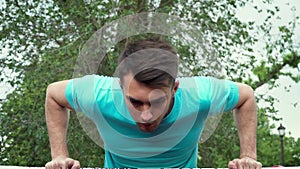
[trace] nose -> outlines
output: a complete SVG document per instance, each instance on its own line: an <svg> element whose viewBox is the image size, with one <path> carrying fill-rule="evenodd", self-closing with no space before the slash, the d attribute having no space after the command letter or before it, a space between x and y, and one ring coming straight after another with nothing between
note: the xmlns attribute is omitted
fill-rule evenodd
<svg viewBox="0 0 300 169"><path fill-rule="evenodd" d="M143 107L143 111L141 113L141 118L143 122L150 122L153 116L150 110L150 105L145 104Z"/></svg>
<svg viewBox="0 0 300 169"><path fill-rule="evenodd" d="M145 111L141 113L141 118L143 122L150 122L153 116L151 112L149 111Z"/></svg>

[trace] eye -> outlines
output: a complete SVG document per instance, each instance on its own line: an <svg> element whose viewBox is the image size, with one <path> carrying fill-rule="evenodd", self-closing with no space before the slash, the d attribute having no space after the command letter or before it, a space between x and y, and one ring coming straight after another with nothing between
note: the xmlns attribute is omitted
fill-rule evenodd
<svg viewBox="0 0 300 169"><path fill-rule="evenodd" d="M151 103L151 105L162 105L164 102L166 98L164 97L160 98L156 100L153 100Z"/></svg>
<svg viewBox="0 0 300 169"><path fill-rule="evenodd" d="M151 105L157 105L162 104L162 101L153 101L152 100Z"/></svg>
<svg viewBox="0 0 300 169"><path fill-rule="evenodd" d="M132 99L129 99L131 103L134 107L138 107L143 105L144 104L140 101Z"/></svg>

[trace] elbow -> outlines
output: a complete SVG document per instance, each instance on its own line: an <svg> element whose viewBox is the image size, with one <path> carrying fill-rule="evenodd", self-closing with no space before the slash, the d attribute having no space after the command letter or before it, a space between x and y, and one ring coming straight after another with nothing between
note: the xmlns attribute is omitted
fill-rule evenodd
<svg viewBox="0 0 300 169"><path fill-rule="evenodd" d="M53 83L49 85L48 84L46 91L45 105L46 113L48 112L50 106L51 107L52 107L54 102L54 96L53 98L54 89L55 87Z"/></svg>
<svg viewBox="0 0 300 169"><path fill-rule="evenodd" d="M46 103L48 99L52 98L53 100L53 95L55 92L55 83L52 83L48 85L46 91Z"/></svg>
<svg viewBox="0 0 300 169"><path fill-rule="evenodd" d="M57 87L57 82L53 83L50 83L52 84L48 85L46 92L46 96L45 103L46 108L50 106L59 107L57 106L62 107L60 103L59 105L59 101L57 99L57 94L59 91L57 90L58 86Z"/></svg>
<svg viewBox="0 0 300 169"><path fill-rule="evenodd" d="M46 108L50 108L51 109L53 107L57 109L63 109L65 108L72 109L72 108L69 104L66 98L65 94L66 86L68 82L69 81L58 81L60 82L55 82L48 85L46 92L46 99L45 104Z"/></svg>
<svg viewBox="0 0 300 169"><path fill-rule="evenodd" d="M240 89L240 94L243 96L241 97L245 99L242 99L246 101L248 99L255 99L254 91L252 87L246 84L240 84L239 91Z"/></svg>
<svg viewBox="0 0 300 169"><path fill-rule="evenodd" d="M256 101L254 91L252 87L246 84L238 83L239 93L240 94L238 103L235 108L240 108L244 106L249 106L253 108L255 104L255 108L256 106Z"/></svg>
<svg viewBox="0 0 300 169"><path fill-rule="evenodd" d="M243 85L245 85L245 89L249 95L249 97L253 98L254 99L255 98L254 91L252 87L246 84Z"/></svg>

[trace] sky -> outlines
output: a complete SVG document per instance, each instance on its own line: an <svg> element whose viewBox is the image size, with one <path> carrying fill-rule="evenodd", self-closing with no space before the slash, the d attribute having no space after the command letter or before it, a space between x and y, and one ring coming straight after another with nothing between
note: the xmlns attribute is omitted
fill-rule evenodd
<svg viewBox="0 0 300 169"><path fill-rule="evenodd" d="M292 136L296 138L300 138L300 127L299 123L300 109L300 83L297 84L289 78L285 77L281 77L276 82L279 86L272 90L268 90L268 87L265 85L259 88L255 92L258 94L262 94L274 96L274 97L279 99L279 102L275 102L275 106L278 110L277 117L283 119L280 121L271 121L276 125L276 129L271 132L278 133L277 129L281 123L286 129L286 133L288 137L290 132ZM296 16L300 16L300 0L274 0L273 3L274 5L279 6L280 10L278 14L282 19L278 20L273 19L272 23L274 27L287 24L290 21ZM266 15L265 13L257 14L253 8L249 6L245 6L245 7L237 11L237 16L244 21L254 21L258 24L262 22ZM296 29L295 41L300 44L300 28L299 23ZM259 5L260 8L272 8L272 6L267 6L262 4L258 1L254 1ZM298 69L293 70L294 73L299 73L300 69L300 65L298 65ZM276 35L276 28L272 34ZM259 106L263 106L263 102L258 104ZM294 7L294 13L290 9ZM290 91L288 92L284 89L286 88ZM296 107L293 105L297 104Z"/></svg>
<svg viewBox="0 0 300 169"><path fill-rule="evenodd" d="M300 138L300 125L298 124L300 112L300 83L296 84L290 79L285 77L281 77L276 83L280 86L272 90L268 90L267 86L263 86L254 91L259 94L271 95L279 99L279 102L275 103L275 107L279 110L277 116L278 117L283 119L278 122L274 122L277 128L281 122L285 128L287 133L291 132L291 136L296 138ZM287 22L291 20L296 16L300 16L300 0L274 0L273 3L280 8L278 15L283 19L279 20L275 20L271 23L275 26L287 24ZM266 14L262 13L258 15L254 10L252 6L246 6L237 11L237 15L241 20L248 21L254 21L258 24L262 22ZM12 90L8 84L0 83L0 99L4 99L6 94ZM296 39L298 39L298 44L300 39L300 27L298 26L296 31ZM272 6L268 6L261 4L257 1L260 8L272 8ZM5 57L5 50L2 50L2 53L0 53L0 57ZM292 6L296 6L294 13L290 10ZM292 87L288 87L290 91L288 92L284 89L288 86ZM277 129L271 132L277 133ZM298 103L298 104L295 108L293 105ZM298 72L300 69L300 64L298 67ZM263 105L263 103L259 103L259 105ZM276 32L273 33L276 34Z"/></svg>
<svg viewBox="0 0 300 169"><path fill-rule="evenodd" d="M275 107L277 107L279 111L278 113L278 117L282 118L282 121L276 122L275 121L276 127L279 127L280 123L286 128L286 131L287 135L290 131L292 136L296 138L300 138L300 123L299 125L300 116L299 118L300 112L300 83L297 84L290 79L286 77L284 77L279 80L280 87L270 91L269 93L277 98L279 98L279 102L275 104ZM291 85L289 93L285 91L284 87L290 85ZM295 108L294 104L298 104ZM279 132L277 131L272 131L275 132Z"/></svg>

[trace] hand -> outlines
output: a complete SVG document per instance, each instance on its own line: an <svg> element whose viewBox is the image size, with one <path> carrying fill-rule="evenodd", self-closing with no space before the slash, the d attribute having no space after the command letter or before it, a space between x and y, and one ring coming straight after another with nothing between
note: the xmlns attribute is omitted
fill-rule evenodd
<svg viewBox="0 0 300 169"><path fill-rule="evenodd" d="M79 161L66 157L65 157L60 156L56 158L46 164L45 167L47 169L80 169L80 165Z"/></svg>
<svg viewBox="0 0 300 169"><path fill-rule="evenodd" d="M262 164L259 162L253 159L248 157L246 157L239 159L235 159L233 160L228 163L228 168L231 169L260 169L262 168Z"/></svg>

